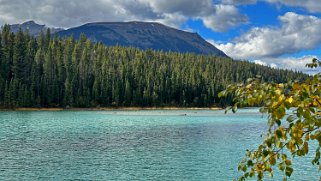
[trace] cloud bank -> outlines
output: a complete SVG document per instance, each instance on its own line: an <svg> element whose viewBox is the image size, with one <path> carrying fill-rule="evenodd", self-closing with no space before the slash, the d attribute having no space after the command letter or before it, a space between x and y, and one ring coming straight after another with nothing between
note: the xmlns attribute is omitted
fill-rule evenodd
<svg viewBox="0 0 321 181"><path fill-rule="evenodd" d="M234 58L241 59L245 59L252 58L250 59L269 57L278 57L285 54L289 54L299 52L303 50L308 50L317 48L321 42L321 19L314 16L309 16L301 15L291 12L289 12L279 17L281 23L281 27L254 27L231 42L224 44L214 44L221 49L230 56Z"/></svg>
<svg viewBox="0 0 321 181"><path fill-rule="evenodd" d="M306 63L310 63L314 55L299 57L279 58L287 55L300 52L306 50L312 50L318 48L321 43L321 19L314 16L302 15L291 12L288 12L283 15L278 17L281 25L278 27L254 27L240 36L227 43L218 43L213 41L209 41L228 55L236 59L247 59L254 60L254 62L263 65L267 65L272 67L285 68L296 70L307 71L308 69L304 68Z"/></svg>
<svg viewBox="0 0 321 181"><path fill-rule="evenodd" d="M316 13L320 13L321 11L321 5L320 0L266 0L267 2L276 4L281 5L283 5L295 7L300 7L305 9L309 11L310 12Z"/></svg>
<svg viewBox="0 0 321 181"><path fill-rule="evenodd" d="M62 27L66 28L80 25L88 22L107 21L132 21L136 20L143 21L154 21L163 23L170 26L178 27L189 19L200 20L204 23L204 25L214 31L221 32L226 31L239 25L248 22L247 16L240 13L234 5L240 4L230 0L226 0L215 2L211 0L150 0L120 0L116 1L110 0L94 0L90 1L84 0L14 0L0 0L0 24L9 23L20 23L29 20L33 20L49 26ZM252 2L252 0L246 0L244 3Z"/></svg>
<svg viewBox="0 0 321 181"><path fill-rule="evenodd" d="M312 59L314 58L318 58L318 57L311 55L305 55L307 56L297 57L287 57L269 58L257 59L253 61L254 63L266 66L269 66L273 68L281 68L288 69L296 71L301 71L312 75L317 73L320 72L320 68L316 69L312 69L305 67L306 64L311 63Z"/></svg>

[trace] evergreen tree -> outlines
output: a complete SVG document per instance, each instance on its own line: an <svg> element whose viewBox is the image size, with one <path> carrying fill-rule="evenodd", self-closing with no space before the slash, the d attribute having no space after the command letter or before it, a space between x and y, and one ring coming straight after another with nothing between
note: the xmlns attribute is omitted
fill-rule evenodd
<svg viewBox="0 0 321 181"><path fill-rule="evenodd" d="M0 36L0 107L7 107L67 107L126 106L182 106L186 107L197 106L201 107L226 105L231 102L231 98L219 98L217 93L226 88L228 84L237 82L241 83L248 78L260 74L264 82L283 82L296 79L303 79L308 76L298 72L275 69L244 61L235 61L228 58L222 57L166 52L158 52L151 50L142 51L135 48L113 47L108 47L100 43L92 43L83 34L77 42L71 37L60 39L50 37L50 29L46 33L42 33L36 38L20 31L15 34L11 33L10 26L5 25L2 30Z"/></svg>

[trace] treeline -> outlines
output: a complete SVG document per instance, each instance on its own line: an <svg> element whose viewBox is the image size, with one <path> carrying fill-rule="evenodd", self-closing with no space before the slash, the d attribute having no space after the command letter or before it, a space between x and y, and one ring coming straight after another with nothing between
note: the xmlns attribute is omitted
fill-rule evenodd
<svg viewBox="0 0 321 181"><path fill-rule="evenodd" d="M306 75L290 71L274 69L242 61L234 61L228 58L188 54L157 52L150 50L142 51L135 48L113 47L107 47L100 43L93 43L82 35L79 41L70 38L53 38L48 31L35 38L21 31L15 34L11 33L10 26L6 25L2 29L0 36L0 106L5 108L22 107L82 107L115 106L196 106L201 107L217 105L227 103L230 99L220 100L217 95L222 90L230 83L241 82L258 74L266 81L284 82L290 79L302 79Z"/></svg>

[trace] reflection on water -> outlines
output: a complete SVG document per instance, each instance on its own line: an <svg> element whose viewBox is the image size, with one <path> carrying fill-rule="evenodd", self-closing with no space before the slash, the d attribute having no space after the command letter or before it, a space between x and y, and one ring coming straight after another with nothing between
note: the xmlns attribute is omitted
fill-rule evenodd
<svg viewBox="0 0 321 181"><path fill-rule="evenodd" d="M243 156L246 149L254 149L261 139L261 135L266 127L266 121L255 109L242 110L237 114L230 114L226 115L221 111L161 111L157 110L149 111L70 111L48 112L0 112L0 180L59 180L63 179L98 180L231 180L239 174L236 169L238 163ZM308 164L305 168L299 170L294 177L298 180L306 180L317 178L318 172Z"/></svg>

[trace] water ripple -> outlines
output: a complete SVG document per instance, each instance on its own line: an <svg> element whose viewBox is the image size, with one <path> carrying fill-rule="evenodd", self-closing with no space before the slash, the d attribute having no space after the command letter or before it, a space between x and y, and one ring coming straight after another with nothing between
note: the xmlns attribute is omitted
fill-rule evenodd
<svg viewBox="0 0 321 181"><path fill-rule="evenodd" d="M238 163L244 155L245 149L254 149L262 138L266 125L265 119L253 110L241 110L239 115L231 114L226 115L221 111L157 111L94 111L26 112L0 112L0 180L147 180L231 180L239 174L236 169ZM315 168L303 161L294 164L302 164L293 180L310 180L317 177L318 173ZM275 176L280 178L281 174Z"/></svg>

